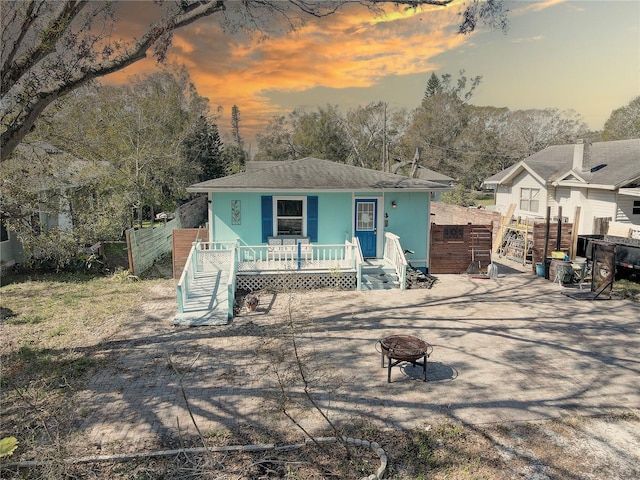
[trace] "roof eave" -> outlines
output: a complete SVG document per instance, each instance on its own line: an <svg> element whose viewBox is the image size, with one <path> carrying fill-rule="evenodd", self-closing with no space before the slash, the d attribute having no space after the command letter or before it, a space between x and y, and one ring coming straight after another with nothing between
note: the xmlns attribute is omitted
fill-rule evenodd
<svg viewBox="0 0 640 480"><path fill-rule="evenodd" d="M387 187L383 188L372 186L368 187L348 188L329 188L307 189L271 188L224 187L187 187L187 192L192 193L227 193L231 192L254 193L265 193L282 192L284 191L297 194L315 192L313 193L358 192L369 192L373 191L384 192L396 192L400 191L407 192L426 192L449 191L454 190L454 187L447 185L439 185L431 187Z"/></svg>

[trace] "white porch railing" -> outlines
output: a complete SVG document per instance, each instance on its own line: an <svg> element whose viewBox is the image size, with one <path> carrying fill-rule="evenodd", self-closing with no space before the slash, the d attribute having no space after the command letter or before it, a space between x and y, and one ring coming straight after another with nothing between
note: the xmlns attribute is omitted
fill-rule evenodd
<svg viewBox="0 0 640 480"><path fill-rule="evenodd" d="M229 295L235 294L235 269L234 254L235 242L220 242L214 243L197 241L193 243L182 273L176 288L179 313L184 313L184 308L189 294L189 290L197 273L202 272L230 269Z"/></svg>
<svg viewBox="0 0 640 480"><path fill-rule="evenodd" d="M354 246L354 250L356 258L355 259L355 265L357 274L356 277L357 285L356 287L358 291L362 290L362 268L365 261L363 256L361 247L360 242L358 237L354 236L352 239L352 245Z"/></svg>
<svg viewBox="0 0 640 480"><path fill-rule="evenodd" d="M384 259L394 265L395 269L400 281L400 289L406 289L406 275L408 263L407 261L398 236L389 232L385 232Z"/></svg>
<svg viewBox="0 0 640 480"><path fill-rule="evenodd" d="M355 270L357 254L355 245L349 242L343 244L308 244L284 245L238 246L237 251L238 272L294 271L333 270L331 269Z"/></svg>
<svg viewBox="0 0 640 480"><path fill-rule="evenodd" d="M182 273L176 288L177 292L178 310L179 313L184 313L184 305L186 304L189 287L194 278L196 269L195 264L196 243L193 243Z"/></svg>

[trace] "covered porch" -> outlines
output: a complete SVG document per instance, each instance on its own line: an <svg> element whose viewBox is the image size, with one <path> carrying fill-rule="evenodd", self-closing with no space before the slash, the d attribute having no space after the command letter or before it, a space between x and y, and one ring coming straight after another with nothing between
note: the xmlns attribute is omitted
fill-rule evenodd
<svg viewBox="0 0 640 480"><path fill-rule="evenodd" d="M393 288L406 289L407 262L398 235L386 232L383 259L364 259L357 237L342 244L332 244L326 245L301 242L273 245L243 245L238 242L194 242L177 286L178 313L175 324L204 325L227 323L233 316L233 303L237 290L255 291L267 288L282 289L301 289L334 288L342 290L386 289Z"/></svg>

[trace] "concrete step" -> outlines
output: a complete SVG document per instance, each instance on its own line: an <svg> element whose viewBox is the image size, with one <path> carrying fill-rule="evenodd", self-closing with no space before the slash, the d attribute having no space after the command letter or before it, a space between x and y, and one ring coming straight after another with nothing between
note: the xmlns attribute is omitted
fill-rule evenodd
<svg viewBox="0 0 640 480"><path fill-rule="evenodd" d="M395 273L395 271L391 272L385 272L381 270L368 270L362 274L362 288L367 290L386 289L395 289L400 288L400 282L398 277Z"/></svg>

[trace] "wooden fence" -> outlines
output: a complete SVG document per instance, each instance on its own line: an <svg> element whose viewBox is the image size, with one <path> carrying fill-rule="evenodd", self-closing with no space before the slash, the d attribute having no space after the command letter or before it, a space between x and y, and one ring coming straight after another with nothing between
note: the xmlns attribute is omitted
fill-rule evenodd
<svg viewBox="0 0 640 480"><path fill-rule="evenodd" d="M188 229L177 229L173 231L172 245L173 257L173 276L175 279L179 279L181 275L193 244L198 239L205 243L209 241L207 228L190 228Z"/></svg>
<svg viewBox="0 0 640 480"><path fill-rule="evenodd" d="M139 275L152 266L157 259L173 251L173 231L177 229L188 228L202 224L207 219L207 196L200 196L178 208L174 219L161 223L155 223L154 228L134 229L126 230L127 244L129 252L129 269L134 275ZM205 231L206 227L201 229Z"/></svg>
<svg viewBox="0 0 640 480"><path fill-rule="evenodd" d="M429 272L433 274L457 274L466 272L472 264L480 271L486 272L488 265L491 261L492 235L493 225L443 225L431 224L430 265Z"/></svg>
<svg viewBox="0 0 640 480"><path fill-rule="evenodd" d="M550 223L549 236L547 246L547 257L550 257L552 251L561 251L573 257L572 246L572 238L573 224L569 223L562 223L561 228L559 249L557 240L558 236L558 228L557 223ZM535 263L543 263L543 258L545 249L546 223L542 222L538 222L533 225L532 254L532 268L535 272Z"/></svg>

